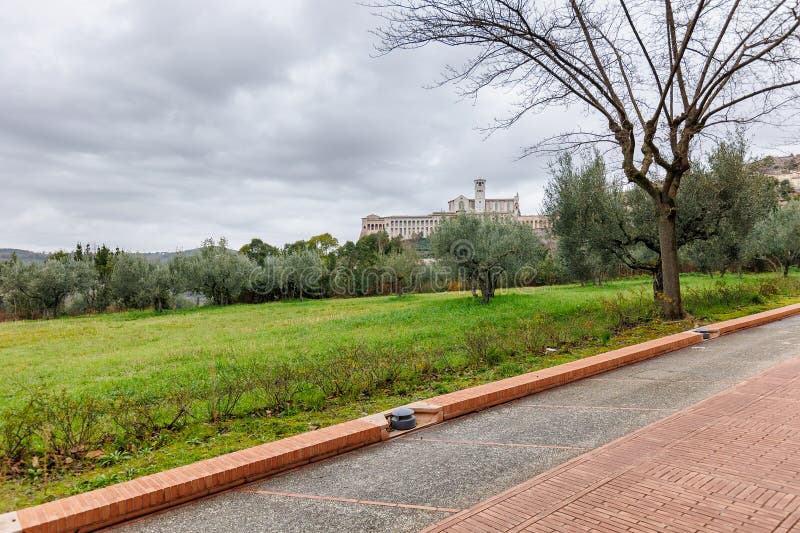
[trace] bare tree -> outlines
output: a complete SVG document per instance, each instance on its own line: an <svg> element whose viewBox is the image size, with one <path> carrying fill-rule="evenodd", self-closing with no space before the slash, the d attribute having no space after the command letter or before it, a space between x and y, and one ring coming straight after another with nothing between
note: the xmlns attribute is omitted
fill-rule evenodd
<svg viewBox="0 0 800 533"><path fill-rule="evenodd" d="M385 23L376 29L380 52L420 47L431 43L472 47L477 51L463 66L447 67L442 83L458 82L467 95L475 96L483 87L498 86L515 88L521 97L513 113L494 127L510 127L525 114L556 105L580 104L607 123L606 132L572 131L538 142L529 152L600 142L612 142L626 178L644 190L652 200L657 220L663 279L662 315L668 319L682 316L675 223L677 210L676 198L682 179L690 167L690 151L698 135L713 135L714 128L778 118L797 102L800 81L799 0L379 0L371 6Z"/></svg>

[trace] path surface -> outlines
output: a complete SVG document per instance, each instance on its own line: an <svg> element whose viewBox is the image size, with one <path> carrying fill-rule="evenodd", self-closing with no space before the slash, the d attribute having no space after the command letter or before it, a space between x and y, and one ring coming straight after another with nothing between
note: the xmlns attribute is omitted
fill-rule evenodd
<svg viewBox="0 0 800 533"><path fill-rule="evenodd" d="M721 519L704 530L731 531L730 523L746 524L741 531L768 531L794 512L800 464L800 362L800 322L799 316L734 334L541 393L305 467L269 479L120 526L115 532L328 531L416 531L428 526L463 531L501 529L521 525L535 531L579 530L578 517L584 516L591 525L612 514L592 510L607 503L612 512L646 516L660 506L669 513L639 526L641 530L665 530L665 523L689 532L712 511L680 521L677 517L686 507L709 508ZM606 530L623 532L635 523L632 518ZM661 490L673 490L674 503L655 493ZM661 424L637 431L664 418ZM627 435L627 439L600 447ZM771 368L769 376L756 377Z"/></svg>
<svg viewBox="0 0 800 533"><path fill-rule="evenodd" d="M796 358L668 418L575 459L428 529L428 533L448 531L525 531L548 532L587 531L630 532L695 531L797 531L800 526L800 359Z"/></svg>

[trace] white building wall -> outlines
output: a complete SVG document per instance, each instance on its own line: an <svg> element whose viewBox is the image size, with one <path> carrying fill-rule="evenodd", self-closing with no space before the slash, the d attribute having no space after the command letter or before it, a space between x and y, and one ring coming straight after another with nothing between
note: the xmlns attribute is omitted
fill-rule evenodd
<svg viewBox="0 0 800 533"><path fill-rule="evenodd" d="M549 229L550 223L546 216L533 215L529 216L521 216L519 210L519 201L518 196L511 198L495 198L486 199L485 194L485 180L479 177L475 182L475 199L461 195L448 202L448 211L432 213L428 215L408 216L403 215L383 217L372 214L362 219L361 236L384 231L391 237L399 236L406 240L416 236L429 237L443 217L452 216L460 212L475 213L489 213L518 218L522 222L537 230L543 231Z"/></svg>

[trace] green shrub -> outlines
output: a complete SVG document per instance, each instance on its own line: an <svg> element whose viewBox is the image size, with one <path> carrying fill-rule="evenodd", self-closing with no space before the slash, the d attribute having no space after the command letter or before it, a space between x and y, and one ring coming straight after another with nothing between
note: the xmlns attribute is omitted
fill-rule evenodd
<svg viewBox="0 0 800 533"><path fill-rule="evenodd" d="M326 397L324 392L318 384L306 382L298 383L295 395L296 405L302 410L307 411L318 411L324 408L326 401Z"/></svg>
<svg viewBox="0 0 800 533"><path fill-rule="evenodd" d="M45 453L53 452L63 456L81 457L87 452L100 447L110 435L103 420L109 410L109 402L92 395L70 396L64 389L54 392L39 391L37 400L42 418L42 424L38 431L44 445Z"/></svg>
<svg viewBox="0 0 800 533"><path fill-rule="evenodd" d="M218 361L209 370L208 374L198 388L202 393L201 399L205 405L208 421L215 422L231 417L234 411L244 395L256 389L256 383L247 366L234 360L229 361Z"/></svg>
<svg viewBox="0 0 800 533"><path fill-rule="evenodd" d="M488 358L494 358L494 353L496 349L498 338L494 329L486 325L479 325L473 330L465 331L463 339L463 346L470 365L475 367Z"/></svg>
<svg viewBox="0 0 800 533"><path fill-rule="evenodd" d="M283 411L290 405L301 384L301 375L296 362L283 360L275 362L267 361L253 363L250 371L254 384L254 389L260 400L264 409L275 412Z"/></svg>
<svg viewBox="0 0 800 533"><path fill-rule="evenodd" d="M21 405L15 408L3 410L0 414L0 457L6 462L18 462L31 452L33 440L42 424L42 415L34 396L28 395L22 401Z"/></svg>

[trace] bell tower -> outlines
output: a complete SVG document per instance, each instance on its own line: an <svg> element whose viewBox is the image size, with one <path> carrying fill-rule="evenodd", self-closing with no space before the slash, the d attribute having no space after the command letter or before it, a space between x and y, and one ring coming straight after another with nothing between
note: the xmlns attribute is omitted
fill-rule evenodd
<svg viewBox="0 0 800 533"><path fill-rule="evenodd" d="M475 188L475 211L479 213L485 212L485 179L479 177L474 180Z"/></svg>

